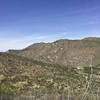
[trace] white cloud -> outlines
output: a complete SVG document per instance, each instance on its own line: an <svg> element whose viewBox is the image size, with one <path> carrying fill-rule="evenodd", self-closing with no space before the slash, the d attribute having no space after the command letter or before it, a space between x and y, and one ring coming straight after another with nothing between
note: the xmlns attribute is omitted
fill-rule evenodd
<svg viewBox="0 0 100 100"><path fill-rule="evenodd" d="M60 36L63 35L69 35L71 33L63 32L61 33L55 34Z"/></svg>

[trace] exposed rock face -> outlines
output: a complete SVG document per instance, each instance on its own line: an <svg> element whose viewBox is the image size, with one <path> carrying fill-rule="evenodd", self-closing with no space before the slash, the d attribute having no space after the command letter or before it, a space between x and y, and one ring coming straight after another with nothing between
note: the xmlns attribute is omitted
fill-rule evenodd
<svg viewBox="0 0 100 100"><path fill-rule="evenodd" d="M90 37L88 38L87 38L80 40L70 40L66 39L58 40L52 43L37 43L30 46L22 50L16 51L18 50L10 50L9 53L16 55L25 57L31 59L41 61L48 63L56 63L67 66L68 65L74 66L77 67L84 67L89 65L90 63L90 57L89 52L91 51L95 51L96 53L93 58L93 64L95 65L99 65L100 63L100 38L96 38Z"/></svg>

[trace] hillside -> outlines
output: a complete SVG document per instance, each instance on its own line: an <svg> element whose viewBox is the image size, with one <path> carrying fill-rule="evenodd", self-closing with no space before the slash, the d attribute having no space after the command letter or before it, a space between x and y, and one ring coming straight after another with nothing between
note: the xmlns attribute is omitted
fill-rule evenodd
<svg viewBox="0 0 100 100"><path fill-rule="evenodd" d="M47 93L54 92L61 93L61 90L62 92L64 88L67 88L67 84L69 77L73 82L75 84L71 84L73 88L74 88L79 85L79 86L83 84L77 84L78 81L83 82L79 80L83 78L84 79L82 75L80 74L78 74L77 70L71 67L69 70L65 66L61 66L56 64L49 64L36 61L33 60L33 61L23 57L23 58L5 53L0 53L0 85L0 89L1 93L8 94L12 94L16 95L21 94L34 94L34 92L40 91L40 90L44 92L42 93Z"/></svg>
<svg viewBox="0 0 100 100"><path fill-rule="evenodd" d="M50 64L36 61L27 59L27 58L16 56L10 54L4 53L0 53L0 91L1 94L14 95L30 94L37 95L38 92L38 95L50 94L52 93L61 94L65 93L64 94L66 97L68 94L68 88L72 89L71 90L71 95L77 97L75 98L79 98L79 94L82 95L85 90L86 83L85 79L87 76L89 81L90 77L90 68L87 67L83 69L76 69L69 65L68 67L59 65L57 64ZM96 92L96 91L99 86L100 81L99 77L100 75L100 71L99 73L100 68L94 67L93 76L93 81L92 86L94 83L94 88L93 90L95 94Z"/></svg>
<svg viewBox="0 0 100 100"><path fill-rule="evenodd" d="M91 38L87 38L80 40L70 40L66 39L58 40L52 43L37 43L30 46L22 50L16 51L17 50L13 51L15 50L9 50L8 52L15 55L22 56L27 58L32 59L39 61L51 63L55 63L66 66L69 65L76 67L84 67L89 66L90 58L89 52L94 51L95 51L96 55L95 53L94 59L93 57L94 62L93 64L97 66L98 65L100 64L100 38L96 38L90 37Z"/></svg>
<svg viewBox="0 0 100 100"><path fill-rule="evenodd" d="M91 89L95 97L100 91L98 93L97 91L100 86L99 87L100 81L100 52L99 54L100 46L100 39L98 38L84 38L86 39L78 40L58 40L52 43L37 43L30 46L22 50L10 50L6 52L0 53L0 93L4 95L25 95L25 94L29 95L40 96L40 97L46 94L64 95L68 97L69 89L73 99L71 100L80 100L81 96L83 95L85 91L88 86L88 82L90 82L90 88L91 88L88 93L88 97L89 95L90 97L91 91ZM91 77L91 70L90 66L91 60L91 56L92 58L93 63L93 67L92 80ZM96 53L93 57L88 53L91 51L95 51Z"/></svg>

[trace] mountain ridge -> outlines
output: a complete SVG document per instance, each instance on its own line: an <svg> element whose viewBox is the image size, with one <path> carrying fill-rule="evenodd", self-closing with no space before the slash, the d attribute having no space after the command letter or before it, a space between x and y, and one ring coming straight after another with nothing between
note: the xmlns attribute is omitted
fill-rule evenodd
<svg viewBox="0 0 100 100"><path fill-rule="evenodd" d="M80 40L73 40L65 39L57 40L53 42L49 43L36 43L31 45L24 49L20 50L9 50L8 53L14 54L20 56L26 57L30 59L33 59L39 61L51 63L56 63L61 64L67 66L67 64L69 64L76 67L78 66L79 67L84 67L89 66L89 59L90 61L89 56L90 56L89 53L91 51L95 51L96 53L94 57L94 65L98 65L100 61L99 62L100 56L100 52L99 54L100 46L100 38L92 37L88 37Z"/></svg>
<svg viewBox="0 0 100 100"><path fill-rule="evenodd" d="M17 96L22 95L30 95L30 94L36 97L38 96L39 94L41 99L44 94L44 97L47 93L49 97L50 96L49 94L53 93L62 96L63 94L66 98L68 95L68 88L72 89L71 94L73 99L71 100L81 100L78 98L82 98L78 95L83 95L87 85L86 77L90 82L91 72L91 66L90 68L91 61L91 57L93 61L92 65L93 69L92 77L92 84L94 95L96 95L97 91L100 86L100 52L99 54L100 48L100 41L98 40L69 40L63 39L65 40L58 40L52 43L39 43L31 45L28 47L22 50L11 50L7 52L0 53L0 93L4 95L13 95ZM93 53L95 50L96 54L92 55L88 54L92 51ZM92 95L90 91L88 95Z"/></svg>

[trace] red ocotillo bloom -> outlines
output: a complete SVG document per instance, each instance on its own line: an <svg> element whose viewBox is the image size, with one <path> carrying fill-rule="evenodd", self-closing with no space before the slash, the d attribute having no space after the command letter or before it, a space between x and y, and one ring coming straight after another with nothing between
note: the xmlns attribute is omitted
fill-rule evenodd
<svg viewBox="0 0 100 100"><path fill-rule="evenodd" d="M89 54L91 55L95 55L95 51L90 51Z"/></svg>

